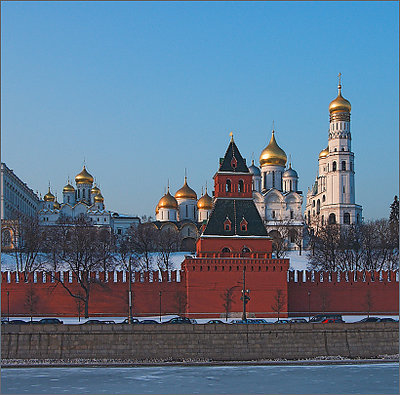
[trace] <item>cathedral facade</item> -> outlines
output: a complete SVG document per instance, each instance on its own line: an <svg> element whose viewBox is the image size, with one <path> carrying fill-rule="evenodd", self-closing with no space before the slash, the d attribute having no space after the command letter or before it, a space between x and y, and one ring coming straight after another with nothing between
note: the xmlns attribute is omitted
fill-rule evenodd
<svg viewBox="0 0 400 395"><path fill-rule="evenodd" d="M141 220L137 217L121 216L106 209L103 197L100 190L96 184L93 185L94 179L84 166L81 172L75 176L75 181L76 187L72 186L69 181L64 187L62 193L63 196L62 203L59 203L49 188L48 192L40 203L41 206L38 212L40 224L45 225L55 225L66 222L67 223L75 220L82 216L86 218L93 225L111 228L116 234L122 234L133 225L137 225Z"/></svg>
<svg viewBox="0 0 400 395"><path fill-rule="evenodd" d="M355 173L354 154L351 147L351 141L350 120L351 106L350 102L343 97L341 93L341 83L339 78L338 95L329 105L330 121L328 136L328 146L320 152L318 159L319 164L318 169L318 174L312 188L308 190L305 217L307 222L312 228L320 224L338 224L343 225L358 224L362 222L362 206L355 203Z"/></svg>

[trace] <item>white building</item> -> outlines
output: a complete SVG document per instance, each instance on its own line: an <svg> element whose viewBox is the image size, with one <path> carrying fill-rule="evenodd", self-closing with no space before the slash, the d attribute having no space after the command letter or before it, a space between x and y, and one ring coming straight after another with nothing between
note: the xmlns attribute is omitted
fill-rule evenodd
<svg viewBox="0 0 400 395"><path fill-rule="evenodd" d="M55 225L61 222L75 220L82 216L86 217L90 223L96 226L101 226L110 227L116 234L124 234L130 226L137 225L141 220L137 217L120 216L118 213L113 213L105 209L104 199L99 188L93 184L94 180L92 175L87 172L85 165L82 170L75 178L76 188L69 183L63 188L63 200L61 204L57 201L55 197L51 192L50 187L41 204L41 208L39 211L39 220L42 225Z"/></svg>
<svg viewBox="0 0 400 395"><path fill-rule="evenodd" d="M330 119L330 123L328 137L328 146L320 152L319 157L318 175L312 188L308 191L305 217L307 222L311 225L318 223L323 224L353 224L362 222L362 206L355 204L355 177L354 154L351 149L350 115L351 109L351 105L349 101L342 97L341 90L341 84L339 78L338 95L329 105Z"/></svg>
<svg viewBox="0 0 400 395"><path fill-rule="evenodd" d="M291 163L287 166L287 158L286 154L278 145L275 138L275 132L273 129L271 138L268 145L262 152L260 156L260 168L254 165L254 160L249 168L253 176L253 196L257 208L270 236L275 237L284 237L287 241L290 249L297 249L299 242L296 240L302 239L302 232L304 223L302 213L302 193L298 187L298 182L299 178L297 172L292 168Z"/></svg>

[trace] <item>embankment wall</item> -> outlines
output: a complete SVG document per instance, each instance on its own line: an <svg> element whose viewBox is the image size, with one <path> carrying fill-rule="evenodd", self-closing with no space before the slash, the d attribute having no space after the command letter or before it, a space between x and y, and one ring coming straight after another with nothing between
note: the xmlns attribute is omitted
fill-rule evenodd
<svg viewBox="0 0 400 395"><path fill-rule="evenodd" d="M52 359L63 360L79 358L86 359L129 359L139 361L182 361L195 360L218 361L241 361L271 359L299 359L326 356L339 356L353 358L370 358L382 355L398 354L398 340L399 332L397 323L369 323L365 324L309 324L281 325L277 324L237 325L207 324L199 325L125 325L121 324L95 325L3 325L1 335L2 359Z"/></svg>

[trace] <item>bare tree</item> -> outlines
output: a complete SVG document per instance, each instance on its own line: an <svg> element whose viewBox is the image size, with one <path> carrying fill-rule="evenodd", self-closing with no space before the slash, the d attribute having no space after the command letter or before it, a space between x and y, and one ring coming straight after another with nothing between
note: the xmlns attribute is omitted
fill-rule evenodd
<svg viewBox="0 0 400 395"><path fill-rule="evenodd" d="M177 291L175 296L176 300L176 304L177 314L180 316L184 316L186 312L187 302L187 296L185 291Z"/></svg>
<svg viewBox="0 0 400 395"><path fill-rule="evenodd" d="M83 302L85 319L88 317L90 293L93 285L101 283L90 274L103 268L103 256L99 253L100 247L99 229L89 224L86 218L80 217L73 225L65 229L65 233L60 241L58 252L59 255L72 273L73 277L77 282L79 286L78 292L67 282L61 281L58 276L54 276L54 280L64 288L68 292L70 296Z"/></svg>
<svg viewBox="0 0 400 395"><path fill-rule="evenodd" d="M159 231L158 236L156 240L156 248L159 254L157 259L160 270L170 270L171 266L171 262L170 259L171 253L178 250L180 245L181 239L180 233L177 229L173 228L167 228L169 229Z"/></svg>
<svg viewBox="0 0 400 395"><path fill-rule="evenodd" d="M24 304L27 309L28 309L30 316L31 323L33 320L33 314L36 313L38 299L39 299L37 295L33 286L33 283L30 283L29 287L27 287L26 292L25 302Z"/></svg>
<svg viewBox="0 0 400 395"><path fill-rule="evenodd" d="M152 254L156 248L156 243L158 236L158 230L153 223L142 223L136 227L132 228L132 238L133 248L144 267L147 271L151 269L152 263Z"/></svg>
<svg viewBox="0 0 400 395"><path fill-rule="evenodd" d="M278 321L280 317L280 314L285 306L286 302L286 299L282 289L277 289L275 293L274 298L275 303L271 306L272 310L277 313L278 317Z"/></svg>
<svg viewBox="0 0 400 395"><path fill-rule="evenodd" d="M38 217L31 218L18 215L12 222L13 232L15 236L15 247L14 251L16 260L17 271L23 271L26 279L29 273L38 270L42 267L42 262L40 254L44 247L44 235L43 228L39 224Z"/></svg>
<svg viewBox="0 0 400 395"><path fill-rule="evenodd" d="M223 305L225 316L226 321L228 320L232 305L234 300L233 299L233 292L235 287L236 289L236 286L229 288L227 288L221 296L224 302Z"/></svg>
<svg viewBox="0 0 400 395"><path fill-rule="evenodd" d="M369 289L366 293L365 298L365 305L367 309L368 318L370 315L370 313L372 309L373 305L373 299L370 291Z"/></svg>

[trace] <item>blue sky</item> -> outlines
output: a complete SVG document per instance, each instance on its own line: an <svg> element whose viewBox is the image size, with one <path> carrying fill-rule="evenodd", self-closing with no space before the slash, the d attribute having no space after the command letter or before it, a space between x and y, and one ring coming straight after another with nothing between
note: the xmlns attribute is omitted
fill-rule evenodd
<svg viewBox="0 0 400 395"><path fill-rule="evenodd" d="M172 193L182 186L186 167L190 185L200 195L203 184L212 185L219 158L224 155L231 130L242 154L250 165L253 153L256 160L269 141L273 119L278 143L292 159L293 166L299 174L299 184L305 196L317 173L318 154L327 144L329 121L328 105L337 95L337 73L342 72L343 95L352 103L352 133L356 175L356 202L363 205L365 219L387 217L393 196L398 193L399 45L398 2L44 2L1 2L1 30L2 160L35 191L46 193L49 180L60 201L62 187L81 170L85 158L88 169L100 184L107 208L122 213L154 215L154 208L164 192L169 178Z"/></svg>

